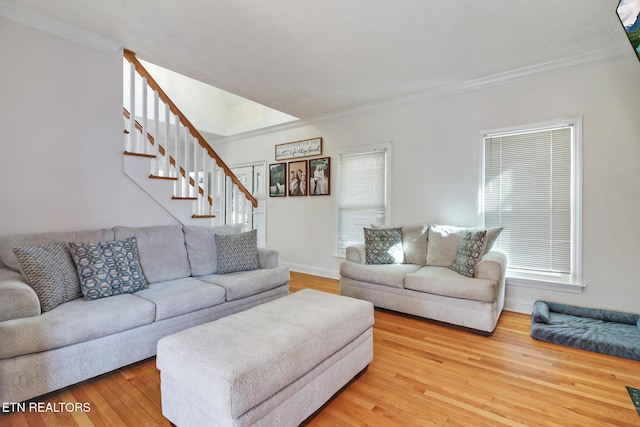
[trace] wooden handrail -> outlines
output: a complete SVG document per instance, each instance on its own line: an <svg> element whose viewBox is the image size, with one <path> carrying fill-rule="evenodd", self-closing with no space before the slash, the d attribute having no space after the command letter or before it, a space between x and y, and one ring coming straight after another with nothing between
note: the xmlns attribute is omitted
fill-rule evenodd
<svg viewBox="0 0 640 427"><path fill-rule="evenodd" d="M244 193L246 197L252 204L255 209L258 203L254 196L249 192L226 164L205 139L173 102L139 61L133 51L124 48L124 56L127 61L134 64L135 68L139 75L147 79L147 85L157 92L160 99L170 107L170 111L175 115L179 117L180 121L189 131L194 138L197 138L199 143L216 162L219 167L224 171L225 175L229 176L234 184Z"/></svg>

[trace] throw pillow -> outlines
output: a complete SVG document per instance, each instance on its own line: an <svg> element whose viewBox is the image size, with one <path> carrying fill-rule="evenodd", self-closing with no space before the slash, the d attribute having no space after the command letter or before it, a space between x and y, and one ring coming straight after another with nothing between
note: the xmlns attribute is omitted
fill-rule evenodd
<svg viewBox="0 0 640 427"><path fill-rule="evenodd" d="M130 293L149 288L140 264L136 237L131 237L126 239L106 242L88 243L69 243L72 255L80 282L81 287L85 300L92 300L126 293Z"/></svg>
<svg viewBox="0 0 640 427"><path fill-rule="evenodd" d="M43 245L12 248L20 264L22 272L28 283L35 291L39 299L42 312L46 312L64 303L82 296L80 285L75 266L66 243L62 242L56 242Z"/></svg>
<svg viewBox="0 0 640 427"><path fill-rule="evenodd" d="M202 276L217 273L218 268L217 263L217 251L215 235L222 235L237 234L242 231L242 224L234 224L234 225L212 226L183 226L184 236L192 276Z"/></svg>
<svg viewBox="0 0 640 427"><path fill-rule="evenodd" d="M395 228L364 228L365 250L365 264L384 264L403 263L404 257L402 247L402 228L397 227Z"/></svg>
<svg viewBox="0 0 640 427"><path fill-rule="evenodd" d="M486 229L482 228L468 228L445 225L432 225L429 227L427 247L426 265L441 266L449 266L455 257L461 239L466 232L486 231L485 244L485 252L489 251L502 231L503 227L495 227Z"/></svg>
<svg viewBox="0 0 640 427"><path fill-rule="evenodd" d="M257 246L257 229L242 233L227 235L215 234L217 250L217 273L222 274L259 269L260 265L259 254Z"/></svg>
<svg viewBox="0 0 640 427"><path fill-rule="evenodd" d="M410 225L408 226L401 226L402 232L402 246L404 258L404 263L426 266L427 242L429 225ZM371 228L397 228L371 224Z"/></svg>
<svg viewBox="0 0 640 427"><path fill-rule="evenodd" d="M464 236L461 240L455 257L449 268L467 277L472 277L474 272L475 266L484 253L486 233L483 229L482 231L470 232L466 232Z"/></svg>

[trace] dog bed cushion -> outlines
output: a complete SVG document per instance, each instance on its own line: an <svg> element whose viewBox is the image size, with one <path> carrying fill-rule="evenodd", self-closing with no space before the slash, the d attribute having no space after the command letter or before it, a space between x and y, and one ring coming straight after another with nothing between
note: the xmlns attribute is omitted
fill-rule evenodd
<svg viewBox="0 0 640 427"><path fill-rule="evenodd" d="M607 310L580 307L550 302L538 301L534 304L530 334L533 338L566 346L634 360L640 360L640 315Z"/></svg>

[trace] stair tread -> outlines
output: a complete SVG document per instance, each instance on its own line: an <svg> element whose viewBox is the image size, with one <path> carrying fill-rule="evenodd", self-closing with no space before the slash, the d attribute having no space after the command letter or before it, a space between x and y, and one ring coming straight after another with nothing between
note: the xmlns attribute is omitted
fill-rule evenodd
<svg viewBox="0 0 640 427"><path fill-rule="evenodd" d="M156 158L156 156L152 154L140 153L132 152L128 151L124 151L124 155L136 156L143 157L152 158Z"/></svg>
<svg viewBox="0 0 640 427"><path fill-rule="evenodd" d="M149 175L149 178L154 179L159 179L176 181L179 179L176 177L159 176L155 175Z"/></svg>

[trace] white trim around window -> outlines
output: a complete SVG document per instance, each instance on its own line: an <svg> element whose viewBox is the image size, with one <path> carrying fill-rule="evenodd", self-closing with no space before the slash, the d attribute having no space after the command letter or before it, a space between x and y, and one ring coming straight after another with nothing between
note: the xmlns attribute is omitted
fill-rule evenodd
<svg viewBox="0 0 640 427"><path fill-rule="evenodd" d="M361 147L352 150L339 153L338 160L338 190L336 208L337 227L336 234L336 257L344 257L346 247L358 243L364 242L364 235L363 228L368 227L372 224L381 225L387 225L391 224L390 207L390 183L391 143L373 146Z"/></svg>
<svg viewBox="0 0 640 427"><path fill-rule="evenodd" d="M528 238L519 239L519 233L512 231L504 231L496 245L497 250L501 249L509 256L509 250L515 251L507 271L507 284L566 292L581 293L584 287L582 280L582 164L581 158L582 130L582 117L572 117L523 126L481 132L479 137L480 143L480 152L479 207L485 226L505 225L512 221L518 221L518 204L522 202L523 197L512 198L514 188L509 188L509 194L504 188L508 186L521 186L514 189L525 193L529 191L538 193L536 187L532 188L504 177L518 170L535 169L536 164L531 162L529 157L537 155L545 156L545 151L539 149L536 145L539 141L538 135L544 135L555 139L558 132L564 140L570 135L570 154L561 160L562 166L570 169L561 185L571 187L565 190L566 199L571 212L564 220L571 224L562 224L564 236L559 239L564 242L570 235L569 250L555 258L549 260L551 265L547 268L537 268L526 265L529 260L522 261L522 257L527 258ZM539 194L531 194L530 206L545 205L545 191L543 187ZM487 152L487 147L506 147L507 143L521 144L522 150L500 148L500 154ZM544 228L544 220L536 218L540 223L528 230L524 226L522 234L529 232L535 233L537 227ZM493 187L493 181L500 181L498 195ZM555 243L549 239L549 251L553 251L552 247ZM553 160L554 154L549 153L549 165ZM530 264L534 265L539 260L533 259ZM547 160L541 160L541 166ZM548 194L549 200L554 195ZM541 198L536 203L535 197Z"/></svg>

